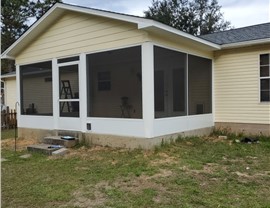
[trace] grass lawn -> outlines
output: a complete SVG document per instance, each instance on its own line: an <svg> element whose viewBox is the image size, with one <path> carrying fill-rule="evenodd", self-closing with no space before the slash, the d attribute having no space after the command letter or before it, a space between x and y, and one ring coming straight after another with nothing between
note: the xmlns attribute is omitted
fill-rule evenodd
<svg viewBox="0 0 270 208"><path fill-rule="evenodd" d="M11 138L15 138L15 129L4 129L6 130L1 130L1 140Z"/></svg>
<svg viewBox="0 0 270 208"><path fill-rule="evenodd" d="M165 144L153 151L135 150L131 151L120 149L81 146L70 150L69 154L62 157L49 157L33 153L30 158L25 159L18 157L27 152L23 151L15 153L7 149L2 149L2 157L8 160L2 163L2 207L70 207L111 207L122 208L131 207L135 208L148 207L184 208L197 207L236 207L253 208L270 207L270 138L260 138L260 143L254 144L235 143L232 137L224 141L214 136L205 138L182 138L171 144Z"/></svg>

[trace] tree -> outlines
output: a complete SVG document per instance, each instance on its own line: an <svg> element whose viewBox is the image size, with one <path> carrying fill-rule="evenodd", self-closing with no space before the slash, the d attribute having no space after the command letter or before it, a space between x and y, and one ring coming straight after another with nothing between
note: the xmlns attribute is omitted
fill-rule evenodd
<svg viewBox="0 0 270 208"><path fill-rule="evenodd" d="M218 4L217 0L152 0L152 6L149 7L147 11L144 12L146 18L150 18L171 26L182 31L189 33L193 35L201 35L215 32L224 30L230 28L230 22L224 20L223 15L220 10L222 8Z"/></svg>
<svg viewBox="0 0 270 208"><path fill-rule="evenodd" d="M29 27L29 19L32 18L35 20L41 17L54 3L58 2L62 2L62 0L45 0L41 1L29 0L2 0L1 3L1 53L4 51L16 41ZM9 72L15 70L14 61L10 60L1 60L1 73Z"/></svg>

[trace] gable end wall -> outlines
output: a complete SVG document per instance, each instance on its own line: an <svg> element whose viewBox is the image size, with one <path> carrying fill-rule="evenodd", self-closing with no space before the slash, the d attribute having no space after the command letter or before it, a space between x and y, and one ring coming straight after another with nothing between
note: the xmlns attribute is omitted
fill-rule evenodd
<svg viewBox="0 0 270 208"><path fill-rule="evenodd" d="M26 64L55 58L75 55L84 52L89 53L102 50L129 46L143 43L148 33L138 30L136 24L129 23L91 15L87 15L74 12L67 12L38 37L26 48L21 53L16 55L16 64Z"/></svg>

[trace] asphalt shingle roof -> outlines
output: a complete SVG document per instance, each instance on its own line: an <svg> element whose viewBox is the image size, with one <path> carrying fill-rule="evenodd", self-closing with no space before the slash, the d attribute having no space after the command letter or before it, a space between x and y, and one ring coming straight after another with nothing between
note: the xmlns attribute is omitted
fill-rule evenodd
<svg viewBox="0 0 270 208"><path fill-rule="evenodd" d="M199 36L201 38L220 45L234 43L247 41L263 39L270 38L270 23L265 23L263 24L255 25L241 28L233 29L225 31Z"/></svg>

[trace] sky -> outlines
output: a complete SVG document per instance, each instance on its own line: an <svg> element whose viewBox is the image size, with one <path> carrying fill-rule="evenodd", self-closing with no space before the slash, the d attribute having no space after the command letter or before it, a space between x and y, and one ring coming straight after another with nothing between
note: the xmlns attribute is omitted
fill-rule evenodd
<svg viewBox="0 0 270 208"><path fill-rule="evenodd" d="M230 21L232 26L236 28L257 24L268 22L270 21L270 13L269 15L270 7L270 0L218 0L220 6L222 6L221 10L223 14L226 21ZM116 12L139 16L143 16L143 11L146 11L151 4L152 0L63 0L64 3L72 4L77 5L100 9Z"/></svg>

